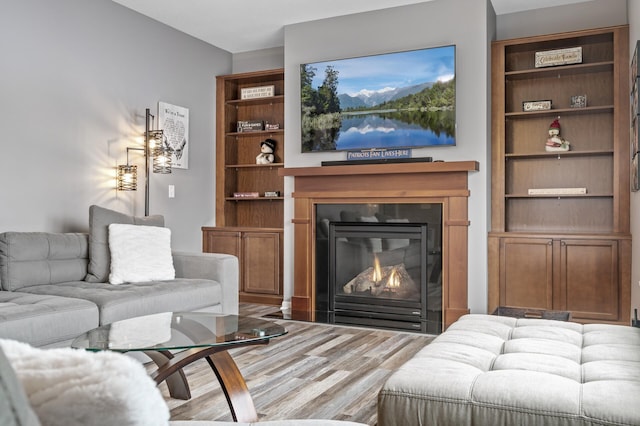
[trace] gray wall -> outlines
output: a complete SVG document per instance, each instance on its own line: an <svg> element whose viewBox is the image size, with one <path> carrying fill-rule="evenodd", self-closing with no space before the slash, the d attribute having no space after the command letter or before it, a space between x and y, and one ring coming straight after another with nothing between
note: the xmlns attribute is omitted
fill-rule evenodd
<svg viewBox="0 0 640 426"><path fill-rule="evenodd" d="M299 64L309 62L455 44L456 48L456 76L457 88L456 111L457 130L456 137L457 146L414 150L414 156L428 156L447 161L477 160L480 164L480 171L469 174L470 199L469 204L471 223L469 230L470 275L469 300L471 309L477 312L486 311L487 276L487 216L489 199L487 195L490 166L487 161L488 157L489 114L488 89L490 76L487 65L490 50L488 40L493 31L487 24L493 21L493 10L485 0L435 0L414 5L285 26L285 119L287 130L285 137L285 167L319 166L324 160L343 160L346 156L345 152L300 154ZM285 253L293 253L293 229L291 223L293 204L290 198L285 201ZM292 256L284 254L285 288L288 297L292 288L293 272ZM293 178L286 178L285 193L290 194Z"/></svg>
<svg viewBox="0 0 640 426"><path fill-rule="evenodd" d="M261 70L284 68L284 47L275 47L277 48L272 48L233 54L233 73L240 73Z"/></svg>
<svg viewBox="0 0 640 426"><path fill-rule="evenodd" d="M88 206L94 204L136 215L144 214L144 185L135 193L116 192L114 167L126 162L126 147L141 143L144 126L144 109L149 108L156 114L158 100L189 108L190 114L189 169L175 169L171 175L151 175L151 213L164 214L167 226L172 229L174 248L181 250L201 251L201 226L214 224L214 159L215 75L231 73L232 57L230 53L197 40L108 0L23 0L4 3L0 17L0 126L2 133L2 153L0 157L0 179L4 187L0 192L0 231L86 231L88 226ZM167 193L168 184L176 185L176 198L169 199ZM133 151L131 159L142 168L141 155Z"/></svg>
<svg viewBox="0 0 640 426"><path fill-rule="evenodd" d="M627 0L593 0L593 1L508 14L498 16L497 23L497 40L514 38L548 34L609 26L622 25L627 23ZM637 0L630 0L630 2L637 2Z"/></svg>

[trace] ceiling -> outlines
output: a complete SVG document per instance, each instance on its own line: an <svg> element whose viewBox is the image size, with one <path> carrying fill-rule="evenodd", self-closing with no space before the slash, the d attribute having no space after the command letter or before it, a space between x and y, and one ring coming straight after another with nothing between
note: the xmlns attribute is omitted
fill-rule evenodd
<svg viewBox="0 0 640 426"><path fill-rule="evenodd" d="M113 0L113 1L208 43L233 53L237 53L284 46L284 26L297 23L405 5L425 2L425 0L178 0ZM589 0L490 0L497 15L561 5L584 2Z"/></svg>

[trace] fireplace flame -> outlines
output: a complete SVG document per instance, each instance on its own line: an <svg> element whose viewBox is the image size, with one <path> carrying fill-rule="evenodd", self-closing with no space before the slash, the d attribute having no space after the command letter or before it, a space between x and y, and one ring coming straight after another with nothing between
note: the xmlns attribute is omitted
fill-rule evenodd
<svg viewBox="0 0 640 426"><path fill-rule="evenodd" d="M387 288L396 289L400 287L400 278L396 272L396 268L393 268L386 285Z"/></svg>
<svg viewBox="0 0 640 426"><path fill-rule="evenodd" d="M373 270L372 281L375 283L379 283L382 279L383 278L382 271L380 265L379 259L378 259L377 255L374 255L374 266Z"/></svg>

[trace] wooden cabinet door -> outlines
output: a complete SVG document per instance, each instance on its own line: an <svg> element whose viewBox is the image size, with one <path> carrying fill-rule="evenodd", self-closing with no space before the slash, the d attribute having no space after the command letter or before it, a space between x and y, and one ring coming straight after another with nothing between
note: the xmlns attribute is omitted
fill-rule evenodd
<svg viewBox="0 0 640 426"><path fill-rule="evenodd" d="M501 306L523 307L553 310L553 240L545 238L503 238L500 242L500 293L499 298Z"/></svg>
<svg viewBox="0 0 640 426"><path fill-rule="evenodd" d="M261 232L244 232L242 240L243 263L242 266L244 274L243 287L242 291L249 293L270 294L276 295L280 294L280 244L279 233Z"/></svg>
<svg viewBox="0 0 640 426"><path fill-rule="evenodd" d="M560 247L561 253L560 257L561 269L558 290L565 301L564 310L572 311L572 319L606 320L615 321L619 319L619 285L618 262L618 242L614 240L562 240Z"/></svg>
<svg viewBox="0 0 640 426"><path fill-rule="evenodd" d="M234 231L223 231L215 229L217 230L208 230L204 232L203 239L203 252L210 253L219 253L230 254L240 258L241 252L240 248L241 240L241 233Z"/></svg>

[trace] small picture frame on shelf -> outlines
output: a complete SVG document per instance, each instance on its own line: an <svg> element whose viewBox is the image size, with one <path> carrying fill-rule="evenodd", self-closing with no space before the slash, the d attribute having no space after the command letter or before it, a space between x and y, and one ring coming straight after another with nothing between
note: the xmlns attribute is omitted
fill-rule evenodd
<svg viewBox="0 0 640 426"><path fill-rule="evenodd" d="M538 100L534 101L523 101L523 112L539 111L546 110L550 110L552 106L552 100Z"/></svg>
<svg viewBox="0 0 640 426"><path fill-rule="evenodd" d="M587 95L585 94L583 95L577 95L571 96L570 101L570 107L573 108L585 108L587 105Z"/></svg>

